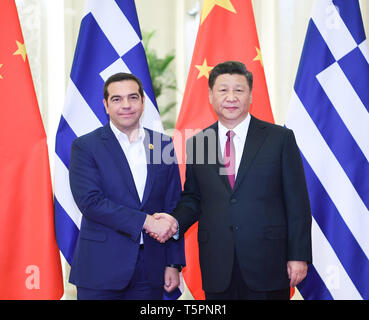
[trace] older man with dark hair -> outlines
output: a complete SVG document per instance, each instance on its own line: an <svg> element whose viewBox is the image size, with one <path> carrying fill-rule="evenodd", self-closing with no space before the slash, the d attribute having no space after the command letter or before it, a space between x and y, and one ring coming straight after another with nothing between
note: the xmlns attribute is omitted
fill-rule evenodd
<svg viewBox="0 0 369 320"><path fill-rule="evenodd" d="M193 161L186 164L186 180L180 201L172 216L161 213L155 215L159 220L166 220L179 227L179 236L183 236L190 226L198 221L198 232L199 254L203 288L207 299L289 299L289 286L296 286L306 276L308 263L312 261L311 242L311 215L309 201L301 158L293 132L289 129L262 121L249 114L249 110L252 100L252 75L240 61L226 61L215 66L210 73L209 82L209 98L214 110L218 117L218 121L187 141L187 158ZM215 163L210 162L211 154L217 154ZM204 136L216 138L204 140Z"/></svg>

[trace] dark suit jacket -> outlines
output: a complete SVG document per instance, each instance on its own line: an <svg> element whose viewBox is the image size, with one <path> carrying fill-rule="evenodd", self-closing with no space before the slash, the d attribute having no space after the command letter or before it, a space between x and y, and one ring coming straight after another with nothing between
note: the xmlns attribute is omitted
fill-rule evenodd
<svg viewBox="0 0 369 320"><path fill-rule="evenodd" d="M301 157L292 131L251 117L249 128L240 165L233 190L230 187L227 176L219 174L224 167L221 160L218 138L218 123L214 124L187 141L187 153L186 180L180 202L173 214L179 223L180 237L194 223L198 221L198 236L200 264L202 275L203 289L207 292L221 292L227 289L230 282L235 251L236 252L245 282L252 289L259 291L278 290L288 288L287 261L300 260L311 262L312 258L311 247L311 214Z"/></svg>
<svg viewBox="0 0 369 320"><path fill-rule="evenodd" d="M161 161L162 150L171 150L174 157L174 149L170 138L153 131L146 129L144 143L148 165L146 184L142 201L140 201L128 163L123 151L109 124L90 133L76 139L72 146L70 168L70 184L72 193L76 203L83 215L80 232L75 251L71 269L70 282L82 287L96 289L123 289L129 283L134 271L139 249L141 232L147 214L152 214L156 212L172 212L176 205L180 195L181 187L178 167L176 163L166 164ZM164 274L165 266L169 264L185 264L183 239L176 241L172 239L165 244L161 244L144 233L144 256L148 277L153 287L162 287L164 282Z"/></svg>

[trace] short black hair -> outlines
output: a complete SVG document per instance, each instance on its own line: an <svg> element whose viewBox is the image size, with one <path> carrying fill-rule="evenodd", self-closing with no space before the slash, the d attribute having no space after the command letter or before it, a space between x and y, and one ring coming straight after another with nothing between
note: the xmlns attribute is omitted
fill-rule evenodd
<svg viewBox="0 0 369 320"><path fill-rule="evenodd" d="M135 81L138 84L139 88L139 93L141 96L141 100L144 96L144 92L142 83L140 79L134 75L129 73L125 73L121 72L122 73L117 73L109 77L105 82L103 90L104 98L107 102L109 95L108 90L108 86L112 83L114 82L118 82L126 80L131 80Z"/></svg>
<svg viewBox="0 0 369 320"><path fill-rule="evenodd" d="M212 89L216 80L217 77L222 74L237 74L244 75L248 83L251 92L253 85L253 74L249 71L247 70L246 66L242 62L236 61L226 61L221 63L220 63L213 68L210 73L208 82L209 84L209 88Z"/></svg>

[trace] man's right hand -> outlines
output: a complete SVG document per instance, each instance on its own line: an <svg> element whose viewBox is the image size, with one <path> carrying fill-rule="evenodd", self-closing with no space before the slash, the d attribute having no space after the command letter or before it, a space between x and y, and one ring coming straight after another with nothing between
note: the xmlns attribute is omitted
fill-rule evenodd
<svg viewBox="0 0 369 320"><path fill-rule="evenodd" d="M165 243L169 239L177 232L177 222L173 217L168 214L164 213L157 213L153 216L147 215L143 228L149 235L157 240L161 243Z"/></svg>

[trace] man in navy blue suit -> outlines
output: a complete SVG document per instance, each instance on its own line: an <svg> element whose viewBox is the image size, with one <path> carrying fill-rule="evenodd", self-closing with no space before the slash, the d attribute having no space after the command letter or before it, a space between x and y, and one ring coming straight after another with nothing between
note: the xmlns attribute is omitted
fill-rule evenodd
<svg viewBox="0 0 369 320"><path fill-rule="evenodd" d="M174 149L170 138L157 132L142 127L140 119L144 109L145 98L141 81L133 75L125 73L119 73L109 77L104 86L104 101L105 109L110 118L110 122L104 126L76 139L72 144L70 167L70 185L74 199L83 216L79 235L71 269L70 282L77 286L77 299L162 299L164 289L169 292L179 286L179 269L185 264L183 239L175 240L170 236L176 231L172 223L155 220L151 215L156 212L172 212L180 196L181 188L179 172L175 159ZM161 243L149 237L147 233L155 233L162 239ZM164 150L171 150L171 159L163 159Z"/></svg>

